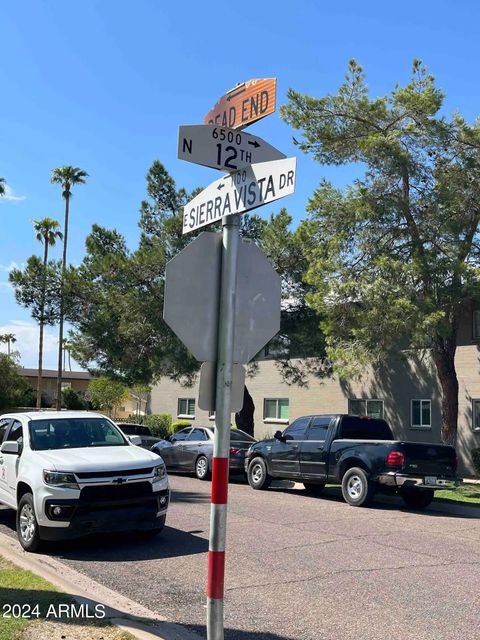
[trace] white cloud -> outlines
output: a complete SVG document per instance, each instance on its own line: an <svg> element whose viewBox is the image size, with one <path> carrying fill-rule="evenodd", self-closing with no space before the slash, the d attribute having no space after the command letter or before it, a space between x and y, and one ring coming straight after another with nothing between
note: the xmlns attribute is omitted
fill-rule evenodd
<svg viewBox="0 0 480 640"><path fill-rule="evenodd" d="M0 264L0 272L6 272L8 273L15 269L23 268L23 265L19 266L16 262L12 261L11 261L9 265L6 265Z"/></svg>
<svg viewBox="0 0 480 640"><path fill-rule="evenodd" d="M15 320L6 324L0 325L0 334L9 333L13 333L16 338L16 342L10 346L12 350L20 352L21 356L21 364L28 368L36 368L38 365L38 353L39 327L35 322ZM57 349L58 341L58 336L56 328L45 327L44 334L44 368L56 369L57 357L58 353ZM0 351L7 352L8 348L6 344L0 344Z"/></svg>
<svg viewBox="0 0 480 640"><path fill-rule="evenodd" d="M20 195L22 196L16 195L15 195L12 189L9 185L5 185L5 192L3 196L4 197L0 197L0 201L3 199L10 202L17 202L22 201L26 199L26 196Z"/></svg>

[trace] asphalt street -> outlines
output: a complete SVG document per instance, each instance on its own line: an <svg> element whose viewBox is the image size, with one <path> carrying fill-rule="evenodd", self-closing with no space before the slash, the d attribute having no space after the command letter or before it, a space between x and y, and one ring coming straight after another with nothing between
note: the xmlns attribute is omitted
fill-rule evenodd
<svg viewBox="0 0 480 640"><path fill-rule="evenodd" d="M241 482L230 485L227 548L226 598L226 640L457 640L480 640L480 517L452 515L447 505L439 511L411 512L403 508L400 501L379 498L371 509L346 506L336 491L327 489L323 497L309 497L300 489L286 485L257 493ZM174 474L171 478L173 497L166 528L158 538L147 541L131 536L94 538L49 546L49 553L82 573L202 635L204 631L210 483ZM14 536L14 513L0 507L0 530Z"/></svg>

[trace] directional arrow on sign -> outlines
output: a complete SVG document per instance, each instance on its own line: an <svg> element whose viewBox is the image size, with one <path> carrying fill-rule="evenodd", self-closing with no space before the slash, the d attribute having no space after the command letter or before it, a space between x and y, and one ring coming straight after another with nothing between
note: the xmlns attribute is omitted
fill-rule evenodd
<svg viewBox="0 0 480 640"><path fill-rule="evenodd" d="M225 176L211 184L184 207L183 226L183 233L187 233L207 225L220 221L222 217L248 211L293 193L295 189L296 167L296 158L285 159L251 165L245 168Z"/></svg>
<svg viewBox="0 0 480 640"><path fill-rule="evenodd" d="M251 164L283 159L285 155L262 139L238 130L211 125L188 125L179 127L178 150L177 158L227 172L241 169Z"/></svg>

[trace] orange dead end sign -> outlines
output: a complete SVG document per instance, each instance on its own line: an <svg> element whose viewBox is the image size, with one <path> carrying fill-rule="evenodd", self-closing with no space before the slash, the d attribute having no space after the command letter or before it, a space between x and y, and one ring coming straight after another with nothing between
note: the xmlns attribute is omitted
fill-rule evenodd
<svg viewBox="0 0 480 640"><path fill-rule="evenodd" d="M253 79L239 85L227 92L204 118L204 124L216 124L223 127L238 128L243 128L268 115L274 113L276 105L276 78L267 78L263 79Z"/></svg>

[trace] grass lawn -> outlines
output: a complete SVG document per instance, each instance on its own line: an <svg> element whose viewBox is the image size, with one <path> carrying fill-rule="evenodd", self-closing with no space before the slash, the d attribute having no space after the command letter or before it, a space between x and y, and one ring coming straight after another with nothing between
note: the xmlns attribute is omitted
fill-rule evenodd
<svg viewBox="0 0 480 640"><path fill-rule="evenodd" d="M134 640L132 635L119 631L104 620L85 620L81 618L68 621L67 617L57 618L56 613L59 605L74 605L74 600L67 594L59 592L53 585L29 571L21 569L0 557L0 640L18 640L34 638L39 639L50 637L52 626L68 625L68 632L61 637L67 637L71 640L90 640L97 637L97 633L106 640Z"/></svg>
<svg viewBox="0 0 480 640"><path fill-rule="evenodd" d="M455 490L443 490L435 492L435 500L439 500L444 502L474 505L480 506L480 484L466 484Z"/></svg>

